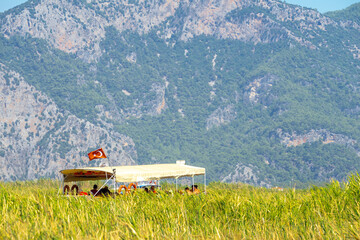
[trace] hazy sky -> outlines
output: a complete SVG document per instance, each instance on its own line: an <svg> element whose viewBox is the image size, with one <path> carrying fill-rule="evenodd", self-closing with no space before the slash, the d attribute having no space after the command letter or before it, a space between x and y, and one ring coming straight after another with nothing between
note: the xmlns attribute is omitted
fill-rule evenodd
<svg viewBox="0 0 360 240"><path fill-rule="evenodd" d="M354 3L359 2L360 2L360 0L285 0L286 2L299 5L317 9L318 10L323 13L328 11L332 11L346 8L347 7ZM27 0L0 0L0 12L2 12L22 3L26 1Z"/></svg>
<svg viewBox="0 0 360 240"><path fill-rule="evenodd" d="M26 2L26 0L0 0L0 12L1 12L5 11L22 3Z"/></svg>

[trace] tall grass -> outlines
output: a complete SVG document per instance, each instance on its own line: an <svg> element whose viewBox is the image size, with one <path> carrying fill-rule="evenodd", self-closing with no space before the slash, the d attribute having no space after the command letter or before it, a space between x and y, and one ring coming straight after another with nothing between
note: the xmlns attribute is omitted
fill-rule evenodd
<svg viewBox="0 0 360 240"><path fill-rule="evenodd" d="M33 182L0 183L0 239L147 239L271 239L360 239L360 176L356 174L350 177L348 183L331 182L325 187L315 187L305 190L286 189L282 192L240 184L229 184L211 183L207 188L208 194L195 196L171 195L163 193L157 195L149 194L139 191L135 194L115 198L90 199L82 197L65 197L58 194L58 182L49 180Z"/></svg>

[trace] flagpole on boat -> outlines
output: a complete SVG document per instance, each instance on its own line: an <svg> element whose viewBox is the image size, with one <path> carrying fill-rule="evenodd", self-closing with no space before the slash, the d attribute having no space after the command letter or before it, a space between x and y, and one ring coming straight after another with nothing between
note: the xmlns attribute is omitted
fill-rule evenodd
<svg viewBox="0 0 360 240"><path fill-rule="evenodd" d="M114 182L113 186L114 190L114 198L116 195L116 170L114 167L113 171L114 179L113 177Z"/></svg>

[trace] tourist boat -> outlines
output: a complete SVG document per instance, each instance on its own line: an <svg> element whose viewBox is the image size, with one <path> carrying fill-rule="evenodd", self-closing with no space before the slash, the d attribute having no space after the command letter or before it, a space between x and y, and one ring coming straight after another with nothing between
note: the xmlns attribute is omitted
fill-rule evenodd
<svg viewBox="0 0 360 240"><path fill-rule="evenodd" d="M124 166L102 167L85 167L73 169L67 169L59 171L63 176L62 181L62 185L59 192L62 190L63 194L68 195L70 194L80 196L89 196L89 192L79 191L79 187L76 183L84 181L91 181L102 180L106 182L98 189L99 193L109 182L112 183L113 196L117 195L123 191L128 192L142 186L141 183L148 182L150 185L156 181L156 186L161 186L160 184L162 179L167 179L172 178L176 180L176 191L178 187L178 179L184 177L192 177L192 182L194 186L194 176L204 175L204 190L206 193L206 172L205 168L186 165L184 160L179 160L172 164L163 164L141 165ZM74 182L71 188L69 186L70 182ZM119 182L121 184L118 188Z"/></svg>

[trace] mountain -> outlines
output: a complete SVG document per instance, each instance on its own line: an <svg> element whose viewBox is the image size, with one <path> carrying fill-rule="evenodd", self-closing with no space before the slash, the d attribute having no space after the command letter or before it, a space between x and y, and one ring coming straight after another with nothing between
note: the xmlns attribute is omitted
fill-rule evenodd
<svg viewBox="0 0 360 240"><path fill-rule="evenodd" d="M358 24L360 24L360 3L356 3L347 8L343 10L335 11L326 13L326 15L338 21L341 21L345 22L349 21L354 22Z"/></svg>
<svg viewBox="0 0 360 240"><path fill-rule="evenodd" d="M29 179L52 176L59 168L86 165L86 152L97 147L103 147L113 164L138 164L171 162L184 158L188 163L207 168L208 181L240 181L262 186L287 185L297 182L298 186L326 181L332 178L343 180L349 173L360 169L359 121L360 80L360 27L355 17L338 13L321 14L317 11L274 0L204 0L182 1L171 0L153 1L32 0L0 15L0 61L2 68L1 100L5 103L0 124L3 136L0 141L0 159L3 167L1 180ZM39 115L44 103L57 110L48 116ZM50 127L35 128L29 121ZM19 104L11 103L18 98ZM91 134L96 127L98 133ZM25 86L22 90L18 83Z"/></svg>
<svg viewBox="0 0 360 240"><path fill-rule="evenodd" d="M92 148L96 148L99 144L107 148L112 157L112 163L117 164L134 164L134 160L136 156L132 139L123 135L114 132L110 132L106 129L96 126L85 120L80 119L66 111L59 109L55 103L45 95L34 88L24 81L20 74L10 70L3 65L0 65L0 70L1 102L4 107L0 114L2 122L0 159L1 167L1 180L31 179L45 177L56 177L58 170L76 164L84 164L88 161L86 155Z"/></svg>

